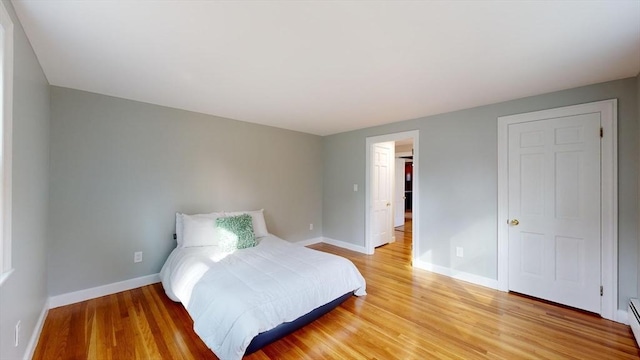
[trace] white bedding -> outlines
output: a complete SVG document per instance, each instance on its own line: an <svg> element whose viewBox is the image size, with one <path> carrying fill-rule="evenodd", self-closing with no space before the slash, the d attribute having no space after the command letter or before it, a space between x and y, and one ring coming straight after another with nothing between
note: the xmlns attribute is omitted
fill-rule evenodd
<svg viewBox="0 0 640 360"><path fill-rule="evenodd" d="M306 248L269 235L260 239L258 246L240 250L228 255L223 253L215 246L183 248L177 248L172 252L161 270L160 276L166 293L172 300L182 302L194 321L194 330L217 356L223 360L240 359L253 338L260 333L271 329L282 323L291 321L351 291L360 296L365 295L365 280L351 261L338 256Z"/></svg>

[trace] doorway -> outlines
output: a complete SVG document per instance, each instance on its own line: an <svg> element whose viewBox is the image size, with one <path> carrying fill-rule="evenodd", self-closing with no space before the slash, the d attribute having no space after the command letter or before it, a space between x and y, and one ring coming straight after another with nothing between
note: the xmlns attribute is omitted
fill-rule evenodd
<svg viewBox="0 0 640 360"><path fill-rule="evenodd" d="M401 237L405 241L411 241L413 210L413 143L412 139L403 139L395 142L395 181L394 185L395 189L394 198L394 222L395 238Z"/></svg>
<svg viewBox="0 0 640 360"><path fill-rule="evenodd" d="M617 201L615 187L616 181L616 99L503 117L498 120L498 280L500 290L518 292L596 313L613 321L617 305L617 238L615 205Z"/></svg>
<svg viewBox="0 0 640 360"><path fill-rule="evenodd" d="M401 213L404 224L403 242L407 240L406 233L411 234L412 260L418 253L417 245L419 216L418 178L419 170L419 130L370 137L366 138L365 195L365 247L368 254L373 254L376 247L385 242L379 237L387 231L391 234L396 234L395 229L397 214ZM379 186L386 177L380 162L381 156L380 148L389 143L393 144L393 156L389 160L391 184L389 198L383 199L385 192L380 190ZM397 155L413 157L410 159L401 159L405 169L407 160L411 160L410 167L410 190L403 190L403 195L399 196L399 187L395 186L399 179L396 168L400 162ZM396 143L409 145L412 150L407 151L396 151ZM406 196L410 196L410 211L408 215L411 221L405 222L407 201ZM382 204L390 208L387 213L381 212ZM406 173L402 171L403 185L406 185ZM404 191L411 191L406 195ZM388 240L395 241L395 237Z"/></svg>

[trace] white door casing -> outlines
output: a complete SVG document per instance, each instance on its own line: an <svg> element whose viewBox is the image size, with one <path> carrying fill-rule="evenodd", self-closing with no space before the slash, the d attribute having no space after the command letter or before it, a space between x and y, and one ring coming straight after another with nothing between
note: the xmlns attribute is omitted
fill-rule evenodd
<svg viewBox="0 0 640 360"><path fill-rule="evenodd" d="M373 246L377 247L391 242L391 238L393 231L392 217L393 185L394 146L394 142L382 142L373 145L373 156L372 169L373 173L372 182L373 207L372 226L372 234Z"/></svg>
<svg viewBox="0 0 640 360"><path fill-rule="evenodd" d="M602 295L595 302L599 303L595 311L605 318L615 320L618 300L617 285L617 100L608 100L498 118L498 288L503 291L508 291L512 283L510 266L511 244L510 237L517 236L519 231L528 232L525 224L521 222L516 228L506 222L513 219L509 211L518 206L509 196L510 173L514 177L509 150L510 134L514 125L565 117L569 121L579 119L589 121L598 117L603 131L602 138L598 137L600 154L599 173L599 199L595 201L599 206L597 217L601 220L599 229L590 229L589 233L599 232L600 260L588 259L589 254L585 253L584 264L588 269L584 271L600 270L595 276L603 287ZM566 215L571 213L570 198L578 197L580 202L595 200L587 194L576 193L575 188L558 194L560 203L551 203L550 209ZM555 157L559 163L565 161L558 183L562 187L564 181L569 184L571 165L579 164L576 153L559 151ZM582 241L567 235L556 248L567 255ZM579 268L580 257L574 257L572 261L562 262L559 270L565 278L574 270ZM579 130L571 130L561 130L553 136L553 142L558 138L567 142L570 133L579 134ZM528 252L545 251L543 247L530 240ZM536 205L535 199L528 194L524 194L530 204ZM530 168L535 166L535 156L529 156ZM546 264L547 271L556 270L552 265ZM535 177L528 176L530 183L535 184ZM553 177L546 176L545 181L555 181ZM530 270L535 268L535 262L530 262ZM550 202L543 195L543 203ZM530 226L530 220L524 220Z"/></svg>
<svg viewBox="0 0 640 360"><path fill-rule="evenodd" d="M508 205L510 222L508 231L509 245L509 290L518 292L592 312L600 312L600 158L600 113L591 113L572 116L512 124L508 127L509 155L508 163L509 179Z"/></svg>
<svg viewBox="0 0 640 360"><path fill-rule="evenodd" d="M395 172L394 215L394 227L398 227L404 225L405 219L405 163L405 159L401 158L395 158Z"/></svg>
<svg viewBox="0 0 640 360"><path fill-rule="evenodd" d="M372 190L373 176L372 167L373 145L377 143L391 141L396 141L408 139L412 139L413 147L413 189L412 212L413 216L412 229L412 253L411 258L414 262L419 251L419 241L420 237L419 232L420 213L419 180L419 130L412 130L412 131L367 137L365 143L365 228L365 233L364 246L367 254L373 254L375 250L372 239L372 209L373 205L372 196Z"/></svg>

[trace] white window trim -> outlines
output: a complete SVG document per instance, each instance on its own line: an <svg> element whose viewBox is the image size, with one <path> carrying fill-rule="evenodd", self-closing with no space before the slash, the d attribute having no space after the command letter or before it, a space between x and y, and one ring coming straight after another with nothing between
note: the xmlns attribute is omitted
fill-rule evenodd
<svg viewBox="0 0 640 360"><path fill-rule="evenodd" d="M0 25L4 31L2 31L3 38L2 43L3 48L1 61L2 79L1 83L3 87L0 108L2 112L2 121L0 124L3 126L1 134L2 158L2 189L0 189L0 215L3 219L0 223L0 246L2 250L0 258L0 285L6 281L6 280L13 271L11 259L12 250L12 220L12 127L13 87L13 67L14 49L13 44L14 24L3 2L0 2Z"/></svg>

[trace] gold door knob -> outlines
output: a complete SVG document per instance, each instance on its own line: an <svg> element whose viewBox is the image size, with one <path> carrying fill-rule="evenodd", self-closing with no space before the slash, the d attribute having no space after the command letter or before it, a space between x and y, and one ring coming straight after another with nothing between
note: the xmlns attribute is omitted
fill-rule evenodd
<svg viewBox="0 0 640 360"><path fill-rule="evenodd" d="M515 226L519 225L519 221L516 219L512 219L510 222L511 225Z"/></svg>
<svg viewBox="0 0 640 360"><path fill-rule="evenodd" d="M389 202L385 205L387 206L390 206L391 204Z"/></svg>

